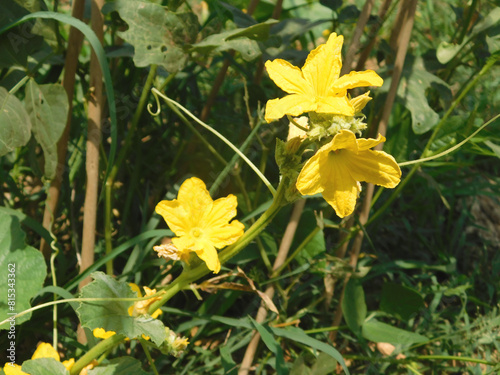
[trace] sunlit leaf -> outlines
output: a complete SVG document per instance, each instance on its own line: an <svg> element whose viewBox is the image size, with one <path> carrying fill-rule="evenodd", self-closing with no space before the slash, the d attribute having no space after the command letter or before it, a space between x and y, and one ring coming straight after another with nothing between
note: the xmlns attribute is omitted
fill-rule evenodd
<svg viewBox="0 0 500 375"><path fill-rule="evenodd" d="M118 32L118 35L133 46L135 50L133 59L136 66L145 67L154 64L164 67L168 72L176 72L183 69L187 61L188 56L184 48L186 44L193 43L197 36L199 27L197 17L191 12L178 13L170 11L165 7L154 3L135 0L117 0L108 4L102 11L106 13L115 10L128 25L128 30Z"/></svg>
<svg viewBox="0 0 500 375"><path fill-rule="evenodd" d="M58 161L57 148L57 143L65 128L69 107L67 94L62 85L54 84L49 84L39 85L31 78L26 86L26 98L25 96L26 109L30 117L33 128L32 129L35 138L40 144L44 153L45 166L44 171L45 176L49 179L54 178L56 173Z"/></svg>
<svg viewBox="0 0 500 375"><path fill-rule="evenodd" d="M44 280L46 276L46 267L45 260L40 251L25 245L25 234L22 230L19 221L16 217L0 212L0 267L3 277L0 281L0 295L5 296L0 302L0 321L7 319L15 313L21 312L31 307L30 302L32 297L42 288ZM15 324L20 324L30 319L32 313L21 316L15 319ZM6 298L9 294L14 296L15 305L9 305ZM11 325L3 325L0 329L9 329ZM8 275L14 275L9 280Z"/></svg>
<svg viewBox="0 0 500 375"><path fill-rule="evenodd" d="M142 337L143 334L150 337L152 341L160 346L166 338L165 328L162 322L147 315L143 315L138 317L129 316L128 309L133 303L133 301L111 301L81 302L80 306L77 310L82 326L93 330L96 328L102 328L107 331L115 331L116 333L123 334L132 339ZM90 275L95 280L81 289L81 298L136 298L137 296L126 282L117 280L101 272L95 272Z"/></svg>
<svg viewBox="0 0 500 375"><path fill-rule="evenodd" d="M29 140L31 135L31 124L30 119L23 105L15 96L10 94L5 88L0 87L0 156L4 155L18 147L24 146Z"/></svg>

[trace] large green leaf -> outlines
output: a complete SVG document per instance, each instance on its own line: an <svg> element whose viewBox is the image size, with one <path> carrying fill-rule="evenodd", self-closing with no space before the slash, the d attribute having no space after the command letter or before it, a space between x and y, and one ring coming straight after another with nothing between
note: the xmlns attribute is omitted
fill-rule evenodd
<svg viewBox="0 0 500 375"><path fill-rule="evenodd" d="M416 291L403 285L390 282L383 284L380 306L380 309L385 312L392 315L401 320L408 320L410 317L424 306L424 302L422 296Z"/></svg>
<svg viewBox="0 0 500 375"><path fill-rule="evenodd" d="M120 16L129 26L128 30L118 33L122 38L134 46L135 52L133 60L136 66L143 67L155 64L163 67L170 72L181 71L184 67L188 57L183 45L195 42L198 32L199 26L197 18L192 12L175 13L157 4L135 0L116 0L104 8L104 12L116 10Z"/></svg>
<svg viewBox="0 0 500 375"><path fill-rule="evenodd" d="M69 108L68 99L66 92L62 86L57 84L49 84L39 85L31 78L26 86L26 96L25 98L26 108L31 120L33 126L32 130L36 139L40 144L44 152L45 166L44 173L47 178L51 179L55 177L58 159L57 150L57 143L63 132L65 127Z"/></svg>
<svg viewBox="0 0 500 375"><path fill-rule="evenodd" d="M30 308L30 299L42 288L46 273L46 268L45 261L41 253L37 250L29 246L25 246L25 234L22 230L19 221L16 217L0 211L0 267L2 278L0 281L0 295L5 297L9 294L15 294L15 305L9 305L5 298L0 301L0 321L7 319L14 313L18 313ZM15 319L16 324L20 324L30 319L31 314L27 314ZM7 275L13 273L14 282L9 282ZM8 329L11 325L3 325L0 329Z"/></svg>
<svg viewBox="0 0 500 375"><path fill-rule="evenodd" d="M31 133L31 124L30 119L23 105L15 96L10 94L5 88L0 87L0 156L12 151L16 148L24 145L29 141Z"/></svg>
<svg viewBox="0 0 500 375"><path fill-rule="evenodd" d="M211 35L200 42L192 46L191 50L203 54L214 54L230 50L234 50L240 52L243 59L247 61L252 61L261 55L261 51L257 42L267 39L269 35L269 30L272 25L278 22L278 21L272 19L243 29L228 30L218 34Z"/></svg>
<svg viewBox="0 0 500 375"><path fill-rule="evenodd" d="M104 365L100 365L93 369L87 371L88 375L149 375L146 371L142 370L140 361L131 357L120 357L111 360Z"/></svg>
<svg viewBox="0 0 500 375"><path fill-rule="evenodd" d="M362 330L362 326L367 314L367 309L364 292L359 279L355 279L351 278L348 282L345 289L344 297L342 301L342 311L348 327L359 337L361 337Z"/></svg>
<svg viewBox="0 0 500 375"><path fill-rule="evenodd" d="M429 340L425 336L398 328L392 326L373 319L367 321L363 323L362 331L363 337L374 342L384 342L399 345L409 346L415 343L425 342Z"/></svg>
<svg viewBox="0 0 500 375"><path fill-rule="evenodd" d="M405 64L397 93L398 97L403 100L406 107L411 113L412 121L412 129L415 134L422 134L433 128L438 122L440 118L438 114L431 108L428 102L427 90L431 87L437 89L442 100L447 101L451 100L451 92L446 82L426 70L422 58L414 60L411 59ZM391 78L386 80L382 89L386 90L390 87Z"/></svg>
<svg viewBox="0 0 500 375"><path fill-rule="evenodd" d="M40 358L33 360L29 360L23 363L21 370L31 375L69 375L69 371L65 368L61 362L59 362L53 358Z"/></svg>
<svg viewBox="0 0 500 375"><path fill-rule="evenodd" d="M92 330L96 328L102 328L108 331L114 331L120 334L123 334L130 338L140 338L143 334L150 337L152 341L160 346L166 338L165 328L162 322L147 315L143 315L138 317L133 317L129 315L128 308L134 303L130 301L116 301L110 300L105 301L81 302L80 306L77 310L82 326ZM95 272L90 275L95 280L83 288L82 287L81 298L133 298L137 296L126 282L118 281L111 277L101 272Z"/></svg>

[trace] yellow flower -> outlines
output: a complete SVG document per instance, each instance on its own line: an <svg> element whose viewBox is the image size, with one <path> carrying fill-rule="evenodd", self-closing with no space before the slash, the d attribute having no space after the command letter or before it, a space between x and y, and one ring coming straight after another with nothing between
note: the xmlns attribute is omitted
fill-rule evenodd
<svg viewBox="0 0 500 375"><path fill-rule="evenodd" d="M285 115L297 116L306 112L315 112L351 116L355 115L355 109L347 96L347 90L358 87L373 86L381 86L384 82L374 71L368 70L361 72L353 71L339 78L340 71L342 66L341 57L341 51L344 37L333 32L329 37L327 43L319 46L310 53L302 69L294 66L284 60L278 59L266 62L265 66L271 79L282 89L290 95L280 99L268 100L266 107L265 120L269 122L279 119Z"/></svg>
<svg viewBox="0 0 500 375"><path fill-rule="evenodd" d="M156 301L161 299L161 296L157 296L143 301L138 301L133 304L135 305L130 306L128 312L130 316L137 316L149 313L148 312L149 306ZM139 286L133 283L129 283L131 289L137 293L138 297L143 297ZM157 292L156 289L151 289L144 286L145 296L153 295ZM157 309L151 316L155 319L162 313L162 309Z"/></svg>
<svg viewBox="0 0 500 375"><path fill-rule="evenodd" d="M332 141L319 149L317 153L306 162L298 177L296 185L299 192L304 195L311 195L322 193L323 197L332 207L340 218L350 215L354 210L357 197L360 191L359 180L390 188L394 188L400 182L401 170L393 157L385 152L371 150L369 149L386 140L380 134L377 139L357 139L351 131L341 130Z"/></svg>
<svg viewBox="0 0 500 375"><path fill-rule="evenodd" d="M179 190L177 199L170 201L166 200L159 202L155 209L157 213L163 216L169 227L178 237L172 239L173 244L178 250L180 258L187 261L189 252L195 252L200 259L204 261L209 269L218 274L221 267L216 249L219 249L232 244L238 240L244 233L244 225L236 220L229 222L236 214L237 200L233 194L213 201L203 181L194 177L184 181Z"/></svg>
<svg viewBox="0 0 500 375"><path fill-rule="evenodd" d="M149 313L148 312L149 306L156 301L162 299L158 295L157 297L153 297L147 300L135 302L134 305L130 306L128 310L128 314L133 317ZM116 334L116 331L106 331L102 328L97 328L93 330L93 335L97 338L106 339ZM133 291L137 293L138 297L143 297L139 286L134 283L130 283L129 285ZM151 289L145 286L144 288L146 295L144 296L149 296L156 293L156 289ZM155 319L161 314L163 313L161 309L157 309L151 316ZM149 336L142 335L143 339L149 340ZM128 338L125 340L129 340Z"/></svg>
<svg viewBox="0 0 500 375"><path fill-rule="evenodd" d="M51 344L43 342L39 344L32 357L32 360L40 358L52 358L61 363L59 353L53 348ZM9 363L4 365L3 371L7 375L29 375L21 370L22 366L15 364L13 366ZM62 362L63 366L69 371L75 362L73 358Z"/></svg>
<svg viewBox="0 0 500 375"><path fill-rule="evenodd" d="M97 328L93 330L93 333L94 337L104 339L106 339L116 334L116 332L114 331L106 331L102 328Z"/></svg>

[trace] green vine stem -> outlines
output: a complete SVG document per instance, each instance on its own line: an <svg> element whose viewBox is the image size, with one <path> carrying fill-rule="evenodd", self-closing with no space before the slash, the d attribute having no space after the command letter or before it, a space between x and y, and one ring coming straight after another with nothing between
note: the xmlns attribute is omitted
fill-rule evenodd
<svg viewBox="0 0 500 375"><path fill-rule="evenodd" d="M122 334L116 334L100 342L92 348L75 363L72 367L70 371L70 375L78 375L82 369L103 353L109 350L124 340L126 336Z"/></svg>
<svg viewBox="0 0 500 375"><path fill-rule="evenodd" d="M284 203L285 187L287 182L284 178L278 187L276 194L271 205L240 238L236 243L226 248L219 253L219 259L221 264L223 264L236 255L250 243L256 236L262 232L280 210ZM170 285L161 299L152 304L149 308L149 313L152 313L162 306L176 294L185 288L191 283L210 273L210 271L203 262L194 268L184 270Z"/></svg>

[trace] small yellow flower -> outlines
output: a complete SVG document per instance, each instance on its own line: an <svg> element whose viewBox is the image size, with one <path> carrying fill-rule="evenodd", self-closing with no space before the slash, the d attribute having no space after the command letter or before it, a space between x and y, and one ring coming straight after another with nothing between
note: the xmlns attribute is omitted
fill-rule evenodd
<svg viewBox="0 0 500 375"><path fill-rule="evenodd" d="M149 313L148 312L149 306L156 301L162 299L158 295L157 297L153 297L147 300L134 302L134 305L130 306L128 310L128 314L133 317ZM106 331L102 328L97 328L92 331L95 338L107 339L117 333L114 331ZM134 283L130 283L129 285L132 290L137 293L138 297L143 297L139 286ZM156 293L156 289L151 289L147 287L144 287L146 297L152 295ZM157 309L151 316L155 319L161 314L163 313L161 309ZM149 340L149 337L142 335L144 339ZM125 340L129 340L128 338Z"/></svg>
<svg viewBox="0 0 500 375"><path fill-rule="evenodd" d="M52 358L61 363L59 353L55 350L51 344L42 342L38 345L36 350L31 358L32 360L40 358ZM3 370L6 375L29 375L21 370L22 367L16 364L15 363L13 367L10 363L4 365ZM75 362L73 358L70 359L62 362L62 363L67 370L71 369Z"/></svg>
<svg viewBox="0 0 500 375"><path fill-rule="evenodd" d="M313 112L352 116L356 113L353 105L348 98L346 90L358 87L373 86L381 86L383 81L378 74L371 70L360 72L353 71L339 78L342 65L341 58L341 51L344 37L333 32L329 37L327 43L319 46L310 53L302 69L294 66L284 60L278 59L266 62L265 66L271 79L282 89L290 95L280 99L268 100L266 107L265 120L269 122L279 119L285 115L297 116L306 112Z"/></svg>
<svg viewBox="0 0 500 375"><path fill-rule="evenodd" d="M97 328L93 330L93 333L94 337L102 339L106 339L116 334L116 332L114 331L106 331L102 328Z"/></svg>
<svg viewBox="0 0 500 375"><path fill-rule="evenodd" d="M324 198L341 218L351 214L354 210L357 197L360 191L360 180L389 188L394 188L400 182L401 171L395 159L390 155L382 151L369 150L386 139L380 134L377 139L357 139L352 131L342 130L329 143L319 149L317 153L306 162L298 177L296 185L299 192L304 195L311 195L322 193Z"/></svg>
<svg viewBox="0 0 500 375"><path fill-rule="evenodd" d="M128 312L130 316L137 316L149 313L148 312L149 306L156 301L161 299L161 296L157 296L143 301L138 301L133 304L135 305L130 306ZM143 297L139 286L133 283L129 283L131 289L137 293L138 297ZM152 295L153 295L157 292L156 289L151 289L147 287L144 287L145 295L146 297ZM162 313L162 309L157 309L151 316L155 319Z"/></svg>
<svg viewBox="0 0 500 375"><path fill-rule="evenodd" d="M199 258L205 262L208 268L216 273L220 271L221 266L216 250L232 244L238 240L244 233L244 225L236 220L229 222L236 215L237 199L233 194L213 201L203 181L194 177L184 181L179 190L177 199L170 201L166 200L159 202L155 209L165 220L172 231L178 236L172 239L173 244L178 250L180 258L186 260L189 252L195 252Z"/></svg>

